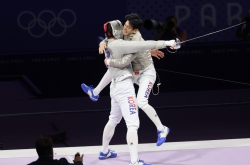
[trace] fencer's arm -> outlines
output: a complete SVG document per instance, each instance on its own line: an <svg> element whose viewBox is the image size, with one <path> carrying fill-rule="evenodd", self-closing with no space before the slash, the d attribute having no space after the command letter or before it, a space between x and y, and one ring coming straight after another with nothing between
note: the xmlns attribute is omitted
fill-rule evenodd
<svg viewBox="0 0 250 165"><path fill-rule="evenodd" d="M107 65L111 66L112 67L119 68L123 68L129 65L137 56L138 55L127 54L129 55L124 55L122 58L118 59L108 59L107 61Z"/></svg>
<svg viewBox="0 0 250 165"><path fill-rule="evenodd" d="M175 40L165 41L127 41L121 40L115 45L116 49L118 49L119 53L123 54L127 54L134 53L151 49L162 49L166 47L167 46L175 46Z"/></svg>
<svg viewBox="0 0 250 165"><path fill-rule="evenodd" d="M107 64L112 67L119 68L123 68L129 65L137 56L138 55L127 54L128 55L124 55L122 58L118 59L109 59L107 60ZM132 41L144 41L141 36L140 33L141 32L136 32L140 34L139 35L137 35L133 36Z"/></svg>

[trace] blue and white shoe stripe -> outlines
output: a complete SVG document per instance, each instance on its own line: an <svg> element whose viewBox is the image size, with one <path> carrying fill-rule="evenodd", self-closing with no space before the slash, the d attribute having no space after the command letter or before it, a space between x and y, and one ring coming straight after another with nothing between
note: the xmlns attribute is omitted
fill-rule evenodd
<svg viewBox="0 0 250 165"><path fill-rule="evenodd" d="M109 152L105 154L102 152L100 152L99 157L100 160L104 160L109 158L113 158L117 157L117 153L116 155L115 151L109 149L108 151Z"/></svg>
<svg viewBox="0 0 250 165"><path fill-rule="evenodd" d="M156 145L159 146L163 144L166 140L167 135L169 134L170 130L168 127L164 126L164 129L160 131L157 131L158 137Z"/></svg>
<svg viewBox="0 0 250 165"><path fill-rule="evenodd" d="M89 95L90 99L93 101L97 101L99 97L99 95L95 96L93 93L94 87L92 86L87 86L87 85L83 83L82 85L81 83L81 87L85 93Z"/></svg>

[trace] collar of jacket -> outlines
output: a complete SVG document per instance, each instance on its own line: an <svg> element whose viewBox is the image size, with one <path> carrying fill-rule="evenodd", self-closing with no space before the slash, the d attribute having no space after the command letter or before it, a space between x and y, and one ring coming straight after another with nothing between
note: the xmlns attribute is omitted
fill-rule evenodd
<svg viewBox="0 0 250 165"><path fill-rule="evenodd" d="M132 40L132 39L135 35L137 33L134 33L127 36L124 36L124 40Z"/></svg>

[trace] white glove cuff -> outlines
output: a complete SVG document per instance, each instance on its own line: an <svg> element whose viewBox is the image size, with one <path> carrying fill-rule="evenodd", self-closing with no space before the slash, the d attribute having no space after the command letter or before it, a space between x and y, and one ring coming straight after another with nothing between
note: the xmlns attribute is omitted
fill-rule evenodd
<svg viewBox="0 0 250 165"><path fill-rule="evenodd" d="M109 59L106 61L108 66L109 64L110 66L110 59Z"/></svg>
<svg viewBox="0 0 250 165"><path fill-rule="evenodd" d="M174 46L175 45L175 41L173 40L169 40L171 41L165 41L164 46Z"/></svg>

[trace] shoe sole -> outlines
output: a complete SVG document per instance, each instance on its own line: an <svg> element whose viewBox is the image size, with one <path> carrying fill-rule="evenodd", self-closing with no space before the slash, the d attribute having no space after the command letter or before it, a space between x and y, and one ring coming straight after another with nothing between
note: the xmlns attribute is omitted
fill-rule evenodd
<svg viewBox="0 0 250 165"><path fill-rule="evenodd" d="M111 158L116 158L117 156L113 157L99 157L99 160L103 160Z"/></svg>
<svg viewBox="0 0 250 165"><path fill-rule="evenodd" d="M91 97L90 98L91 100L95 102L95 101L99 100Z"/></svg>

